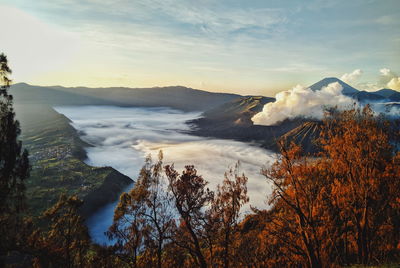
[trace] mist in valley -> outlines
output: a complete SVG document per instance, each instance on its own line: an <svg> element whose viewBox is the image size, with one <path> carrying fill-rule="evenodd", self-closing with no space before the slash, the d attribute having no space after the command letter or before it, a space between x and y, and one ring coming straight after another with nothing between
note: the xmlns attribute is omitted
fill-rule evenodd
<svg viewBox="0 0 400 268"><path fill-rule="evenodd" d="M131 108L111 106L63 106L54 108L70 119L74 128L78 130L82 139L92 146L86 148L88 157L86 163L93 166L110 166L135 180L144 162L146 156L151 155L155 161L159 151L162 150L164 155L164 164L173 164L178 171L182 171L185 165L194 165L198 171L209 183L210 189L215 189L218 184L222 183L225 173L239 161L241 170L249 179L247 187L251 205L260 208L267 208L266 200L271 191L271 187L260 173L262 168L271 165L276 157L274 153L251 144L230 140L214 139L194 136L186 133L190 127L185 121L200 117L199 113L187 113L168 108ZM111 224L116 202L102 208L87 221L92 238L99 243L108 243L104 233ZM243 213L249 210L249 205L243 209Z"/></svg>

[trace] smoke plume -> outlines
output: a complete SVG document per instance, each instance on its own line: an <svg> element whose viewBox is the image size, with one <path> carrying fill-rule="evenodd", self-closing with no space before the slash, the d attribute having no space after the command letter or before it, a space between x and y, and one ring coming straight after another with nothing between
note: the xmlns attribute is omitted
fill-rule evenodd
<svg viewBox="0 0 400 268"><path fill-rule="evenodd" d="M297 117L303 117L317 119L321 119L324 114L324 110L329 107L336 107L339 109L345 109L350 107L355 102L353 99L342 94L342 86L337 82L330 84L318 91L314 91L310 89L299 85L290 90L285 91L278 93L275 97L277 101L266 104L261 112L255 115L252 119L253 123L259 125L274 125L286 119L293 119Z"/></svg>

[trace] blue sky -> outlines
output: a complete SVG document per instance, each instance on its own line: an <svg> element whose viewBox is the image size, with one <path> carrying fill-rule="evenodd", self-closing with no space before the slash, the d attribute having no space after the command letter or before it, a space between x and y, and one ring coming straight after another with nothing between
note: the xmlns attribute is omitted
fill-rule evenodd
<svg viewBox="0 0 400 268"><path fill-rule="evenodd" d="M243 94L273 95L278 91L291 88L297 84L309 85L327 76L345 77L347 82L362 89L371 90L390 85L393 89L400 89L400 80L397 73L400 69L400 0L376 0L328 1L321 0L299 1L263 1L201 0L193 1L171 0L34 0L0 0L0 14L6 24L5 34L0 37L1 49L8 55L13 72L14 81L45 85L86 86L118 86L141 87L173 85L183 85L213 91L236 92Z"/></svg>

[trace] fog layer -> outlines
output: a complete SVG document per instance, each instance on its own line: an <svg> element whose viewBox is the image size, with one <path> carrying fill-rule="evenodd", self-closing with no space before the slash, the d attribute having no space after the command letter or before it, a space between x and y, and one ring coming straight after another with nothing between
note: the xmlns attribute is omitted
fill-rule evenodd
<svg viewBox="0 0 400 268"><path fill-rule="evenodd" d="M251 205L259 207L266 207L265 201L270 191L270 187L260 172L261 168L269 165L274 161L275 155L271 152L246 143L219 139L209 139L202 137L192 136L184 133L189 127L184 123L201 115L197 113L185 113L167 108L125 108L109 106L76 106L74 107L55 107L56 110L71 119L73 126L80 132L82 139L94 146L87 148L88 158L86 162L90 165L97 166L110 166L135 180L140 169L144 162L146 155L150 154L155 158L161 149L164 154L164 164L174 164L177 170L181 171L185 165L193 164L201 175L210 183L211 188L222 182L225 172L239 161L242 172L249 177L248 190ZM114 205L110 205L101 210L88 220L88 224L92 238L99 243L106 242L103 233L111 223Z"/></svg>

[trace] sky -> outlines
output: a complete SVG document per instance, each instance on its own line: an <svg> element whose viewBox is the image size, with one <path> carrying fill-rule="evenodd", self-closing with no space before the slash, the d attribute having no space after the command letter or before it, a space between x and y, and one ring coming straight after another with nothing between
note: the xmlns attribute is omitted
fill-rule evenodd
<svg viewBox="0 0 400 268"><path fill-rule="evenodd" d="M358 88L371 91L384 87L400 90L400 0L311 0L307 1L291 0L250 0L246 1L220 0L54 0L0 0L0 15L3 27L0 37L0 51L8 56L14 82L25 82L37 85L48 85L106 87L116 86L133 87L147 87L180 85L217 92L233 92L245 95L256 94L272 96L279 91L289 89L299 85L308 86L325 77L338 77Z"/></svg>

